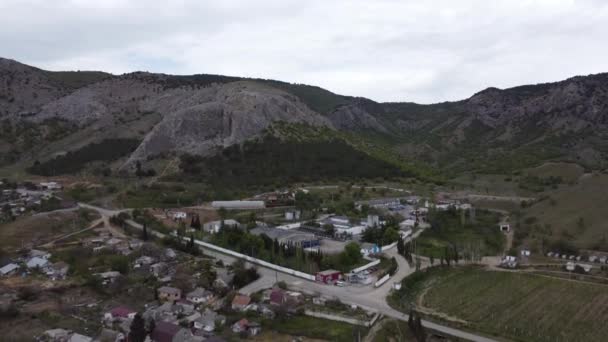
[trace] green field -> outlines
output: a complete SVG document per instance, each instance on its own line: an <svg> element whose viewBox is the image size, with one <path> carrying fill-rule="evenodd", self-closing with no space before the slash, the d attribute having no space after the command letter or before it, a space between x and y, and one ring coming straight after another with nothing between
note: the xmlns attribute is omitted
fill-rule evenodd
<svg viewBox="0 0 608 342"><path fill-rule="evenodd" d="M341 322L332 321L306 316L297 315L287 319L277 319L264 321L264 327L278 332L295 336L302 336L330 341L342 341L346 342L353 341L354 336L358 336L360 331L361 338L367 334L367 328L356 326Z"/></svg>
<svg viewBox="0 0 608 342"><path fill-rule="evenodd" d="M438 262L440 257L445 257L446 248L455 248L462 258L468 259L474 255L497 255L503 252L504 244L504 235L499 231L498 226L500 215L493 212L482 210L477 210L474 221L471 217L469 212L457 210L450 210L446 211L433 211L429 212L428 218L431 228L425 230L416 241L417 253L425 256L434 257Z"/></svg>
<svg viewBox="0 0 608 342"><path fill-rule="evenodd" d="M490 271L469 267L446 271L436 273L430 280L433 284L423 296L422 306L468 322L466 328L519 341L604 341L608 333L608 327L605 323L608 319L608 286L584 283L528 274Z"/></svg>
<svg viewBox="0 0 608 342"><path fill-rule="evenodd" d="M605 205L608 201L608 175L602 174L590 174L581 178L577 184L560 187L559 189L546 192L544 199L522 210L515 227L515 243L523 243L540 252L541 246L546 250L557 242L565 242L570 245L572 249L596 249L608 251L608 225L606 221Z"/></svg>

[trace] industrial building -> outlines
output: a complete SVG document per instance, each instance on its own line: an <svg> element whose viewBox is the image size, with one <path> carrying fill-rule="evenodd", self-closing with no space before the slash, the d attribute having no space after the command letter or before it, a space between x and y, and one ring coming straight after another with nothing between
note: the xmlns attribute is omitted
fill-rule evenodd
<svg viewBox="0 0 608 342"><path fill-rule="evenodd" d="M213 201L211 204L213 208L218 209L222 208L230 210L231 209L235 210L236 209L244 210L249 209L265 209L265 201L253 201L235 200L232 201Z"/></svg>
<svg viewBox="0 0 608 342"><path fill-rule="evenodd" d="M203 225L203 229L205 232L212 233L214 234L219 232L222 227L222 220L217 220L219 221L214 221L206 223ZM241 228L241 224L237 221L232 219L227 219L223 221L223 226L228 227Z"/></svg>
<svg viewBox="0 0 608 342"><path fill-rule="evenodd" d="M259 227L251 230L250 233L258 236L262 235L266 235L271 239L276 240L280 243L284 244L291 243L297 246L304 248L318 247L320 244L320 240L315 234L303 232L298 230L289 230L273 228L267 228Z"/></svg>

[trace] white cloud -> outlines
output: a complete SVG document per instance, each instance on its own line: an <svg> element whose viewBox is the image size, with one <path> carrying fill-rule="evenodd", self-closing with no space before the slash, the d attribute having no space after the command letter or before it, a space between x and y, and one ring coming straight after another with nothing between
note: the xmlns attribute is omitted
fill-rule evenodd
<svg viewBox="0 0 608 342"><path fill-rule="evenodd" d="M338 93L367 97L381 101L415 101L425 103L465 98L488 86L507 87L522 84L561 80L570 76L608 71L608 45L604 43L608 33L608 8L603 1L590 0L500 1L467 0L423 1L297 1L293 0L255 1L209 1L185 0L168 2L156 0L122 1L118 0L86 1L0 0L0 55L49 69L97 69L118 73L139 70L179 74L212 73L269 78L318 85Z"/></svg>

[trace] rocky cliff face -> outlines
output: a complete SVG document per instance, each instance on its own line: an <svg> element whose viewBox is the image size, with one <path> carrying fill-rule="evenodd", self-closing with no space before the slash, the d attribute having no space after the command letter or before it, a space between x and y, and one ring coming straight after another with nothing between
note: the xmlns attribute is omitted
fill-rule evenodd
<svg viewBox="0 0 608 342"><path fill-rule="evenodd" d="M314 112L295 97L279 90L249 82L234 82L223 85L216 85L189 93L182 90L171 90L171 94L165 94L165 101L155 101L146 104L148 110L157 110L167 113L159 124L147 135L142 143L129 159L129 163L148 157L170 152L174 152L207 155L218 149L243 142L258 135L275 122L304 123L315 126L333 127L331 122L326 118Z"/></svg>
<svg viewBox="0 0 608 342"><path fill-rule="evenodd" d="M471 97L467 102L467 109L485 124L491 127L498 127L528 120L534 120L547 124L556 129L567 129L578 131L586 127L586 124L601 125L608 123L608 74L599 74L586 77L575 77L561 82L531 86L525 86L502 90L494 88L487 89Z"/></svg>
<svg viewBox="0 0 608 342"><path fill-rule="evenodd" d="M66 90L61 88L58 84L52 82L42 70L19 63L13 60L0 58L0 118L15 114L26 115L30 115L38 111L43 105L59 98L67 94Z"/></svg>

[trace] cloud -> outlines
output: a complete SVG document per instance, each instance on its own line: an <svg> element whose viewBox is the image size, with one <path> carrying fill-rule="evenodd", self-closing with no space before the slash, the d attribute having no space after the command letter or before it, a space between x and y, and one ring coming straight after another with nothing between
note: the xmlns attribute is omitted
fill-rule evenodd
<svg viewBox="0 0 608 342"><path fill-rule="evenodd" d="M380 101L414 101L424 103L463 99L488 86L504 87L559 80L576 75L608 71L608 47L604 42L608 32L608 8L602 0L494 1L471 0L451 1L364 1L293 1L202 1L118 0L84 1L0 0L0 55L54 70L77 69L95 69L121 73L137 70L181 74L210 73L279 79L286 81L318 85L338 93L367 97Z"/></svg>

